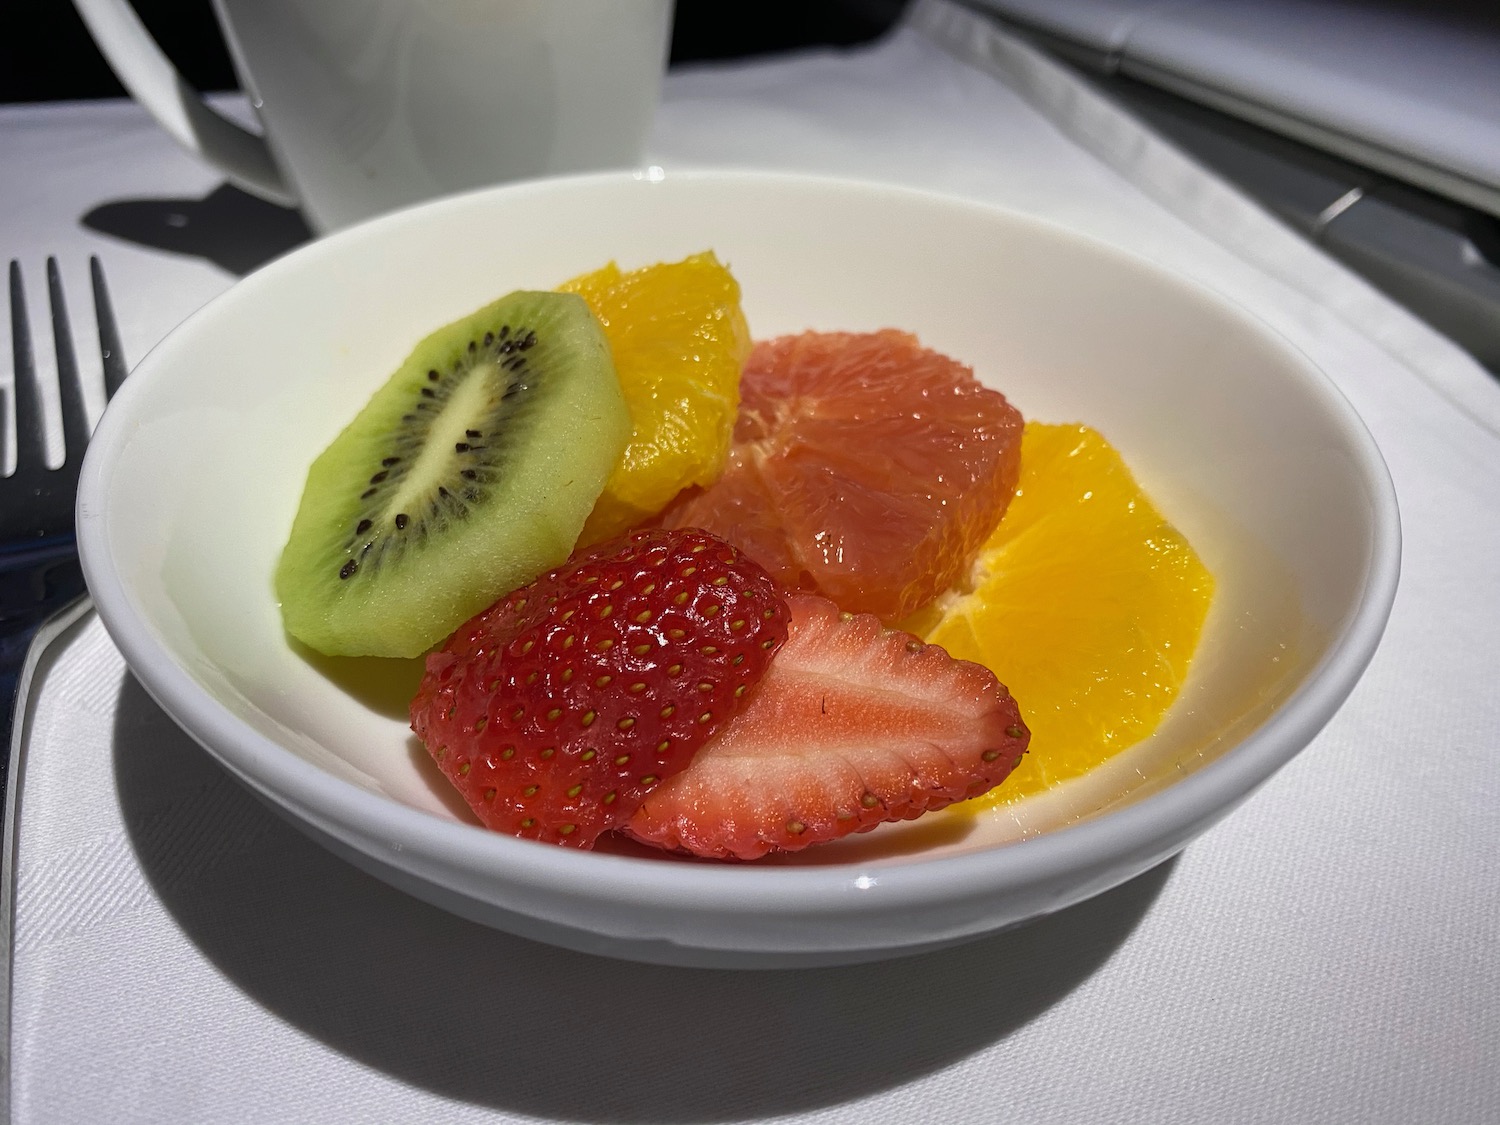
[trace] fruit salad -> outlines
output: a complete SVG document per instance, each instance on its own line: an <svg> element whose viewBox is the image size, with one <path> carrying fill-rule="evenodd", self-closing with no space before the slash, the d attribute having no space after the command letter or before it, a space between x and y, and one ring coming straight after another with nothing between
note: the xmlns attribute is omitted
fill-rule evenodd
<svg viewBox="0 0 1500 1125"><path fill-rule="evenodd" d="M732 272L710 252L625 273L612 264L549 291L514 293L429 336L313 465L275 580L288 634L328 655L426 656L410 724L439 768L487 828L538 841L587 849L607 832L692 857L743 860L789 851L948 807L1017 800L1079 774L1151 733L1180 689L1212 596L1213 580L1185 539L1162 517L1103 436L1083 425L1028 422L1006 397L905 330L811 332L753 343Z"/></svg>

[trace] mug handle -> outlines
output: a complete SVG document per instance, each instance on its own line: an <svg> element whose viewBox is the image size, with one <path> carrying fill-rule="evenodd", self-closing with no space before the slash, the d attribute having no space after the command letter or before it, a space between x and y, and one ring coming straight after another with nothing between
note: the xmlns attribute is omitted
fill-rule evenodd
<svg viewBox="0 0 1500 1125"><path fill-rule="evenodd" d="M73 0L74 6L120 80L131 94L182 147L218 168L236 185L275 204L297 206L298 199L276 164L264 137L245 129L209 107L175 69L126 0Z"/></svg>

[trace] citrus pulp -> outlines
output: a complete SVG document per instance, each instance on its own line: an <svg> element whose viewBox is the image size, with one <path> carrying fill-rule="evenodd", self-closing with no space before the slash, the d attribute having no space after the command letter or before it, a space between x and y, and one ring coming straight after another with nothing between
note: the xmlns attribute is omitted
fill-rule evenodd
<svg viewBox="0 0 1500 1125"><path fill-rule="evenodd" d="M979 801L1009 803L1082 773L1152 732L1182 686L1212 598L1214 580L1186 539L1167 522L1137 484L1118 452L1097 432L1085 426L1028 424L1023 435L1021 476L1010 509L979 554L964 584L902 624L956 657L984 663L1011 689L1033 734L1028 755L1005 783Z"/></svg>
<svg viewBox="0 0 1500 1125"><path fill-rule="evenodd" d="M735 277L710 251L673 263L661 263L624 273L614 263L566 282L561 289L581 295L604 327L634 429L622 457L582 530L580 547L614 536L658 513L682 488L711 483L723 469L737 412L740 371L751 344Z"/></svg>
<svg viewBox="0 0 1500 1125"><path fill-rule="evenodd" d="M734 441L723 476L709 488L685 495L665 516L667 525L703 527L733 542L789 588L821 593L849 612L868 612L889 620L907 615L959 580L1006 509L1019 472L1021 415L1001 394L979 384L968 367L921 346L913 335L885 329L874 333L804 333L757 344L745 364Z"/></svg>

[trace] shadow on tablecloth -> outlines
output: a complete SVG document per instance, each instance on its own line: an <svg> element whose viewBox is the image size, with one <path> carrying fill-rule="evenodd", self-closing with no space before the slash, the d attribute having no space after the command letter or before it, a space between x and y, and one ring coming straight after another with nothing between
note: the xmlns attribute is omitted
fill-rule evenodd
<svg viewBox="0 0 1500 1125"><path fill-rule="evenodd" d="M206 259L240 277L312 238L312 234L300 212L265 202L226 183L200 199L172 198L149 198L117 200L101 204L82 216L81 223L87 229L156 250Z"/></svg>
<svg viewBox="0 0 1500 1125"><path fill-rule="evenodd" d="M115 727L114 766L120 805L140 864L162 901L198 948L259 1005L354 1060L446 1097L547 1119L663 1123L765 1118L845 1103L935 1072L1005 1037L1046 1011L1106 962L1145 914L1170 876L1170 862L1098 898L1010 932L940 952L847 968L743 972L675 969L608 960L536 944L467 922L406 896L334 857L268 810L190 740L127 673L122 684Z"/></svg>

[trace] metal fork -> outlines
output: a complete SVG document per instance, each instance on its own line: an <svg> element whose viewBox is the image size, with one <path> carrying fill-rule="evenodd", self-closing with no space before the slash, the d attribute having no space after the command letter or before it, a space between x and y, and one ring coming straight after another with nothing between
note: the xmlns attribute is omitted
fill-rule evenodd
<svg viewBox="0 0 1500 1125"><path fill-rule="evenodd" d="M3 966L0 970L0 1123L11 1120L11 1002L17 810L22 781L26 708L32 676L44 648L87 610L89 604L77 554L74 511L80 466L91 432L56 258L47 258L46 269L66 456L60 468L48 468L45 453L45 429L37 370L19 263L13 259L8 267L15 382L12 394L16 440L16 469L9 477L0 478L0 699L3 739L0 743L0 787L4 793L3 835L0 839L0 941L3 945ZM90 258L90 269L106 397L111 397L127 373L102 268L96 256Z"/></svg>

